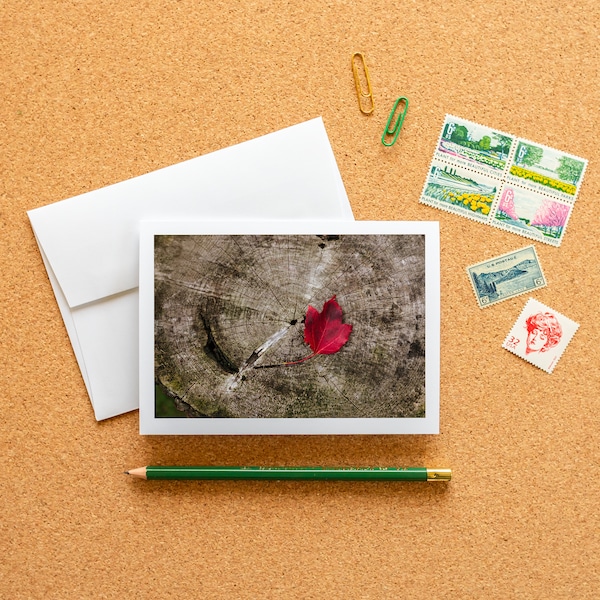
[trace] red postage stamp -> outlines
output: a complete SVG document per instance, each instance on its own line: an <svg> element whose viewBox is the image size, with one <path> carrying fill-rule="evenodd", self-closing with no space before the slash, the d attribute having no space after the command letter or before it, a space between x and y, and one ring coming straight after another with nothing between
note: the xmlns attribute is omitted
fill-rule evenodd
<svg viewBox="0 0 600 600"><path fill-rule="evenodd" d="M531 297L503 343L504 348L545 371L551 373L580 325Z"/></svg>

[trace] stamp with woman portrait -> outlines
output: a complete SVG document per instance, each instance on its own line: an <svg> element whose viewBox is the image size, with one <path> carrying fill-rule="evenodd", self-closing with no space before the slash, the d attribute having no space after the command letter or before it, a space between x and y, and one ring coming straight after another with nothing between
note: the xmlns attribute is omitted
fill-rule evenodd
<svg viewBox="0 0 600 600"><path fill-rule="evenodd" d="M513 353L545 371L551 373L580 325L531 297L521 313L504 342L503 347Z"/></svg>

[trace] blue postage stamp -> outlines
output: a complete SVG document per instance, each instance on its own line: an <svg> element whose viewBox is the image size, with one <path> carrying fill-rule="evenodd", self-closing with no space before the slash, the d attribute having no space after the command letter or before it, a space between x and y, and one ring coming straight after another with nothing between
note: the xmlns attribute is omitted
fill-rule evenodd
<svg viewBox="0 0 600 600"><path fill-rule="evenodd" d="M467 272L480 308L485 308L504 300L545 287L547 283L538 258L534 246L527 247L495 257L466 268Z"/></svg>

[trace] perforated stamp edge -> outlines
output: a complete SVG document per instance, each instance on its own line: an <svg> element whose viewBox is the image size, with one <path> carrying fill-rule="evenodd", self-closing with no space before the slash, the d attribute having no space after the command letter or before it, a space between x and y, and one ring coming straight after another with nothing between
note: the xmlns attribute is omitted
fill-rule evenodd
<svg viewBox="0 0 600 600"><path fill-rule="evenodd" d="M554 247L560 247L565 234L567 225L572 213L572 207L578 195L587 168L588 160L527 139L520 137L450 114L446 114L439 134L436 140L436 145L419 198L419 203L456 215L532 240L541 242ZM562 194L553 194L535 185L529 185L519 178L510 175L509 170L513 164L515 155L520 143L536 146L567 157L575 159L584 163L574 197L568 199ZM502 193L507 184L522 191L531 193L571 206L564 224L560 238L556 239L551 239L541 234L498 221L495 217ZM483 166L478 166L446 156L439 152L439 145L450 119L482 128L500 135L508 136L512 140L505 167L501 174L499 171L491 172ZM425 192L427 188L432 170L436 162L452 168L460 168L472 172L474 176L482 175L497 181L497 187L494 201L488 214L484 215L465 208L429 198Z"/></svg>
<svg viewBox="0 0 600 600"><path fill-rule="evenodd" d="M508 299L514 298L547 286L547 280L540 262L534 245L530 245L510 252L505 253L466 267L466 272L471 285L472 290L480 308L487 308ZM487 267L494 263L498 263L504 260L507 262L515 262L510 259L521 253L527 253L532 251L537 268L540 272L540 276L534 279L534 285L522 289L492 301L486 300L486 296L482 296L477 289L474 279L474 271L481 267Z"/></svg>
<svg viewBox="0 0 600 600"><path fill-rule="evenodd" d="M529 140L525 138L515 138L515 143L505 176L505 181L528 190L532 190L549 197L559 199L570 204L574 204L579 194L587 168L588 163L587 159L563 151L546 145ZM528 146L540 149L555 157L565 158L580 163L583 165L575 183L569 184L574 186L575 190L573 195L556 188L531 181L510 172L513 167L522 168L517 162L521 146ZM531 171L540 178L544 178L544 174ZM570 185L563 181L557 181L557 183L566 186ZM553 178L546 174L546 178L553 179Z"/></svg>
<svg viewBox="0 0 600 600"><path fill-rule="evenodd" d="M504 341L502 347L527 362L548 373L552 373L557 364L579 327L577 323L555 310L532 298L530 298L525 305ZM554 330L556 335L556 326L554 321L558 322L560 328L559 341L546 351L544 349L527 351L530 345L527 320L541 313L547 321L551 321L549 328ZM525 351L522 350L525 344Z"/></svg>
<svg viewBox="0 0 600 600"><path fill-rule="evenodd" d="M535 190L522 188L511 183L504 183L498 191L491 211L489 217L488 224L494 227L537 241L556 247L560 246L564 238L568 223L571 217L574 206L570 203L555 197L550 197L542 194ZM552 237L548 235L544 235L540 229L529 225L525 226L521 221L517 226L513 222L498 220L497 215L500 210L500 206L504 201L505 191L513 190L513 197L515 192L530 196L529 201L536 200L540 202L539 209L545 201L564 208L565 214L555 216L561 223L560 227L561 231L559 237ZM536 215L540 213L536 210Z"/></svg>

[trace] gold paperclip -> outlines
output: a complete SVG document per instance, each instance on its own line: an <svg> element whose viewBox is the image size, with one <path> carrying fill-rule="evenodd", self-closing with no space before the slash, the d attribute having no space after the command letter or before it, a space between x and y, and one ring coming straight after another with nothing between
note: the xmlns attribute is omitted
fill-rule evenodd
<svg viewBox="0 0 600 600"><path fill-rule="evenodd" d="M399 97L394 104L387 121L381 140L384 146L391 146L396 142L406 114L408 109L408 99L405 97ZM399 103L404 102L404 107L402 111L399 111L393 126L392 121L397 111ZM393 136L390 142L386 141L388 136Z"/></svg>
<svg viewBox="0 0 600 600"><path fill-rule="evenodd" d="M352 56L351 62L358 98L359 107L362 113L368 115L374 111L374 100L368 70L363 53L355 52ZM362 64L360 71L357 65L356 57L359 57ZM362 77L366 82L366 89L363 85Z"/></svg>

